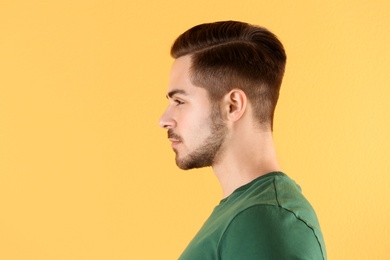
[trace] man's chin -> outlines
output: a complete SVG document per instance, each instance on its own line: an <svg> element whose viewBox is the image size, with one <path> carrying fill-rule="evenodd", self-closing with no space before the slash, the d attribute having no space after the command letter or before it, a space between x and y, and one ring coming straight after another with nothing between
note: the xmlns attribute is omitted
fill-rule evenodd
<svg viewBox="0 0 390 260"><path fill-rule="evenodd" d="M189 167L188 161L187 163L184 159L180 158L179 157L177 153L176 154L176 159L175 157L176 164L178 167L179 168L183 170L188 170L193 168L191 167Z"/></svg>
<svg viewBox="0 0 390 260"><path fill-rule="evenodd" d="M206 161L194 160L186 160L178 158L176 158L176 164L180 169L185 170L195 169L202 168L206 167L211 166L211 163L205 162Z"/></svg>
<svg viewBox="0 0 390 260"><path fill-rule="evenodd" d="M179 157L179 155L176 151L176 155L175 160L176 164L178 167L179 168L183 170L188 170L193 168L195 167L191 167L192 163L185 159L186 158Z"/></svg>

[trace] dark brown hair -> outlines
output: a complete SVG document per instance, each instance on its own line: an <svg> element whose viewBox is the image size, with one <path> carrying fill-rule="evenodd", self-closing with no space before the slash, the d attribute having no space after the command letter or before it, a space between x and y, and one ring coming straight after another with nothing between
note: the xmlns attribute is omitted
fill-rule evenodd
<svg viewBox="0 0 390 260"><path fill-rule="evenodd" d="M178 37L171 48L171 57L176 58L187 55L191 55L191 80L194 85L207 89L211 100L218 101L227 93L234 88L238 88L244 91L253 107L255 116L261 125L270 125L272 130L273 117L285 68L286 56L283 46L276 36L265 28L235 21L223 21L198 25L188 30Z"/></svg>

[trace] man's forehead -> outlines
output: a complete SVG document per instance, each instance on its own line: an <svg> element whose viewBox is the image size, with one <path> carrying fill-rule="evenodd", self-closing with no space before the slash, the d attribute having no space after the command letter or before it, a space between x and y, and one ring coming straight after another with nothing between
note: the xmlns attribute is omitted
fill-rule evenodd
<svg viewBox="0 0 390 260"><path fill-rule="evenodd" d="M176 94L187 95L193 92L195 87L192 83L190 78L190 74L189 72L191 64L190 57L188 56L182 56L184 57L177 58L174 62L171 69L169 84L167 92L167 97L171 97Z"/></svg>
<svg viewBox="0 0 390 260"><path fill-rule="evenodd" d="M177 58L173 63L171 68L170 77L170 82L174 84L174 83L189 80L190 74L191 61L189 57L187 56L182 56L184 57Z"/></svg>

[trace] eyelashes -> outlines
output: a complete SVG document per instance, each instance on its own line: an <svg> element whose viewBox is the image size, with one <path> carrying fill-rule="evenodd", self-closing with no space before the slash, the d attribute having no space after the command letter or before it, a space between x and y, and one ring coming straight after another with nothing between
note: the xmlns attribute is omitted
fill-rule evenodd
<svg viewBox="0 0 390 260"><path fill-rule="evenodd" d="M185 103L184 102L180 100L176 99L174 101L177 105L181 105Z"/></svg>

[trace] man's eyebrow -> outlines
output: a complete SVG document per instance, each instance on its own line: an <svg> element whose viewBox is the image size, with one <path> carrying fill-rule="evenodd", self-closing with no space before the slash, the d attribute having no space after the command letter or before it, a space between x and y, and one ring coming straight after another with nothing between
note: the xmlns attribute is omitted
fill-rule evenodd
<svg viewBox="0 0 390 260"><path fill-rule="evenodd" d="M171 91L166 95L167 98L171 98L176 94L188 95L186 94L188 93L184 90L180 89L175 89Z"/></svg>

